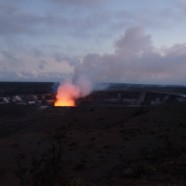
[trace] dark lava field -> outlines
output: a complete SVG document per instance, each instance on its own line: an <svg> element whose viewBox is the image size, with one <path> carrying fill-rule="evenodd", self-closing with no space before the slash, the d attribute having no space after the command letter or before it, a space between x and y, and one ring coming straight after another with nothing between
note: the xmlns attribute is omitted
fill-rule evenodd
<svg viewBox="0 0 186 186"><path fill-rule="evenodd" d="M0 145L1 149L0 158L0 185L5 186L110 186L186 186L186 103L172 103L157 106L143 107L106 107L86 106L69 108L55 107L43 107L20 105L0 105Z"/></svg>

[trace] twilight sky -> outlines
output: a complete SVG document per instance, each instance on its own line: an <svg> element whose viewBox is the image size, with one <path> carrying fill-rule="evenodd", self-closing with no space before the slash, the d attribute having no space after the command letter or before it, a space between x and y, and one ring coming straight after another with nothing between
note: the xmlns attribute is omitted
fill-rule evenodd
<svg viewBox="0 0 186 186"><path fill-rule="evenodd" d="M82 75L94 81L136 83L171 84L175 84L186 85L186 1L184 0L31 0L0 0L0 81L60 81L64 78Z"/></svg>

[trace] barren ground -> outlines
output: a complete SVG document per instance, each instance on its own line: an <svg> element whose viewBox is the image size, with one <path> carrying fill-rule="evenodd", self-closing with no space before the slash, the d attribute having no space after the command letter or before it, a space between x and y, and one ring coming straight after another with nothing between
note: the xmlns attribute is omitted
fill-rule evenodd
<svg viewBox="0 0 186 186"><path fill-rule="evenodd" d="M22 106L0 106L0 145L1 149L0 158L0 185L5 186L34 186L51 185L58 186L62 185L71 186L95 185L100 186L118 186L122 185L131 186L176 186L186 186L186 104L170 104L156 107L146 108L102 107L59 108L52 107L44 109Z"/></svg>

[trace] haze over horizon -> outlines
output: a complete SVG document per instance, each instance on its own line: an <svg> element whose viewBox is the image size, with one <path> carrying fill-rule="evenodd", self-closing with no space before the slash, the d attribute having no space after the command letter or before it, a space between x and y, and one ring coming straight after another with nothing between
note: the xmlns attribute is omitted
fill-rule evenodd
<svg viewBox="0 0 186 186"><path fill-rule="evenodd" d="M0 0L0 81L60 81L65 78L78 76L79 74L96 82L109 82L136 83L186 85L186 39L185 35L186 25L186 2L182 0L121 0L35 0L31 1L25 0Z"/></svg>

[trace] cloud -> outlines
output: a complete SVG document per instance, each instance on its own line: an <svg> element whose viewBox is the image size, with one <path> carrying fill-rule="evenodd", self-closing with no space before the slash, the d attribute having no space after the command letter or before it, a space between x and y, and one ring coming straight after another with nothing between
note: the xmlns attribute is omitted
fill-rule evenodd
<svg viewBox="0 0 186 186"><path fill-rule="evenodd" d="M0 62L1 70L7 72L9 78L8 72L13 71L23 75L17 76L28 79L27 77L32 78L35 80L40 77L39 73L48 78L47 73L53 72L53 76L59 79L58 72L69 74L75 72L74 77L84 74L94 81L100 81L131 82L136 83L141 82L170 83L185 84L185 70L186 44L182 43L178 43L170 47L162 47L157 48L153 42L154 37L156 43L166 45L167 39L169 44L176 40L185 38L180 34L176 34L184 30L185 20L183 16L183 10L181 6L185 4L183 0L179 0L179 4L174 0L167 4L168 0L162 2L142 0L142 2L137 0L133 2L126 0L118 0L117 5L115 1L97 0L33 0L33 3L22 0L1 0L0 5ZM153 35L146 34L145 28ZM143 25L134 28L133 25ZM115 40L118 35L121 35L119 39ZM113 46L109 43L116 41ZM173 37L168 37L171 32ZM37 75L33 74L35 69ZM2 74L6 77L6 73Z"/></svg>
<svg viewBox="0 0 186 186"><path fill-rule="evenodd" d="M88 6L86 5L90 6L95 5L102 2L103 1L105 0L49 0L49 1L57 3L62 5L66 4L64 5L76 5L83 6L81 5Z"/></svg>
<svg viewBox="0 0 186 186"><path fill-rule="evenodd" d="M55 13L52 14L45 12L44 16L37 13L25 12L23 10L19 10L19 8L12 9L8 7L6 12L1 6L0 11L0 37L8 36L12 35L13 36L23 36L27 35L33 38L37 35L44 37L43 36L54 34L60 36L62 32L63 34L77 37L82 38L86 38L84 37L89 36L93 33L96 34L96 31L101 27L105 25L103 24L109 21L106 16L99 14L85 15L87 16L76 15L72 16L59 14L55 15Z"/></svg>
<svg viewBox="0 0 186 186"><path fill-rule="evenodd" d="M76 79L83 74L91 80L97 82L97 81L118 82L144 83L167 84L186 84L185 80L186 76L185 72L186 70L186 44L178 44L171 47L163 48L157 48L153 46L152 40L150 35L146 34L145 30L141 27L135 27L127 30L123 36L115 43L115 52L111 54L106 54L102 55L98 54L89 54L84 57L83 62L79 65L75 67L75 74L74 78Z"/></svg>
<svg viewBox="0 0 186 186"><path fill-rule="evenodd" d="M40 70L44 70L45 69L45 65L48 64L43 60L41 60L39 64L39 68Z"/></svg>
<svg viewBox="0 0 186 186"><path fill-rule="evenodd" d="M158 48L154 46L151 35L147 34L143 26L138 26L127 29L124 34L114 43L114 52L101 54L97 53L88 53L82 58L78 56L73 56L58 52L61 50L54 50L49 54L43 49L36 48L24 49L21 54L20 51L11 52L3 49L0 53L0 59L1 69L0 80L33 81L62 81L62 79L72 74L75 81L81 78L81 77L90 79L93 82L114 82L137 83L169 84L186 84L185 80L186 78L186 61L185 63L186 55L186 43L176 44L170 47L164 47Z"/></svg>
<svg viewBox="0 0 186 186"><path fill-rule="evenodd" d="M28 82L32 81L36 81L36 82L40 81L47 82L45 81L52 82L60 82L69 75L64 73L64 74L56 72L42 72L42 73L32 70L30 71L18 71L20 72L10 71L8 72L0 71L0 81L24 81Z"/></svg>
<svg viewBox="0 0 186 186"><path fill-rule="evenodd" d="M144 52L151 51L152 49L152 45L151 36L146 34L145 35L145 31L143 27L142 27L139 26L134 28L126 30L125 35L120 38L116 43L116 53L128 55L139 55Z"/></svg>
<svg viewBox="0 0 186 186"><path fill-rule="evenodd" d="M10 11L2 11L1 12L2 8L0 8L0 35L7 35L28 34L32 34L36 33L37 30L36 27L37 26L42 23L45 19L45 18L36 15L18 11L14 11L11 13L8 12Z"/></svg>
<svg viewBox="0 0 186 186"><path fill-rule="evenodd" d="M15 67L16 66L19 64L19 60L18 59L15 55L10 52L6 51L1 51L2 58L3 58L6 63L10 63L11 65Z"/></svg>

